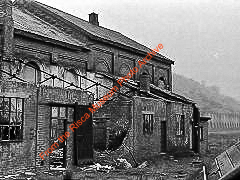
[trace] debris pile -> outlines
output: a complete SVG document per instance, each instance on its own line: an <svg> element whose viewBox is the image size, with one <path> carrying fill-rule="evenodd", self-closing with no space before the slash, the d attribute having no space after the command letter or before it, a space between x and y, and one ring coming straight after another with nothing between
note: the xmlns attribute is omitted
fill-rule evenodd
<svg viewBox="0 0 240 180"><path fill-rule="evenodd" d="M116 168L121 169L127 169L132 168L132 166L126 159L118 158L116 161Z"/></svg>
<svg viewBox="0 0 240 180"><path fill-rule="evenodd" d="M96 163L96 164L81 168L79 168L83 171L93 171L91 170L96 171L109 173L111 171L109 170L114 170L115 168L115 167L107 165L104 166L99 164L100 163Z"/></svg>
<svg viewBox="0 0 240 180"><path fill-rule="evenodd" d="M149 165L147 161L145 161L137 166L133 166L130 162L127 161L127 159L121 158L117 158L116 160L112 158L112 162L108 164L103 165L99 163L96 163L93 165L88 166L80 168L83 171L93 171L104 172L108 173L113 170L117 169L122 170L127 169L136 168L140 169L145 168Z"/></svg>

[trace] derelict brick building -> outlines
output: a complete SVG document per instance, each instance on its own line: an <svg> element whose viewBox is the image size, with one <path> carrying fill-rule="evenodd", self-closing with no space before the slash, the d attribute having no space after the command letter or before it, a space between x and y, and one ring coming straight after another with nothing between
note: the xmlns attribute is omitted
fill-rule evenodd
<svg viewBox="0 0 240 180"><path fill-rule="evenodd" d="M1 0L0 5L1 64L0 99L0 153L1 173L6 174L25 168L46 171L50 169L61 168L72 169L82 164L86 164L97 159L97 151L108 149L117 154L126 153L121 144L123 143L129 147L137 158L152 156L161 152L180 152L199 151L199 112L193 101L172 92L172 69L173 61L159 54L155 56L129 81L116 93L74 133L69 129L69 125L86 113L93 103L109 92L112 87L117 85L116 79L126 75L134 66L139 67L138 61L143 59L151 50L119 33L100 26L97 14L93 13L89 15L89 22L35 1L29 0L16 0L13 5L9 0ZM65 130L71 132L71 136L54 152L43 160L39 157L40 153L46 151L56 140L58 136L64 134Z"/></svg>

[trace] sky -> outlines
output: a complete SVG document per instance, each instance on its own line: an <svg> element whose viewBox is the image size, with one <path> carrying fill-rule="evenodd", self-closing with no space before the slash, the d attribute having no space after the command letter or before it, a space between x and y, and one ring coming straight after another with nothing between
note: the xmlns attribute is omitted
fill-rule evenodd
<svg viewBox="0 0 240 180"><path fill-rule="evenodd" d="M64 11L86 20L88 20L88 14L94 12L99 14L99 25L117 31L151 48L155 48L160 42L164 47L160 53L174 60L173 72L182 75L210 86L214 85L220 87L220 91L224 94L240 100L240 78L239 74L240 66L240 0L144 0L36 0L40 2Z"/></svg>

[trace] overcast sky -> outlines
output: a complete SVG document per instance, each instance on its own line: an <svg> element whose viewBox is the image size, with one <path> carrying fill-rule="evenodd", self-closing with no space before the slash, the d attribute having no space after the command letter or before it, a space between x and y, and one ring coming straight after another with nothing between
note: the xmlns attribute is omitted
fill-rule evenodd
<svg viewBox="0 0 240 180"><path fill-rule="evenodd" d="M161 42L164 46L162 53L173 59L176 63L173 67L174 72L196 80L200 82L203 81L208 85L216 85L220 87L222 93L240 99L240 78L239 74L240 66L240 1L238 0L144 0L37 0L40 2L62 10L86 20L88 20L88 14L94 11L99 14L99 22L101 26L117 31L151 48L153 48Z"/></svg>

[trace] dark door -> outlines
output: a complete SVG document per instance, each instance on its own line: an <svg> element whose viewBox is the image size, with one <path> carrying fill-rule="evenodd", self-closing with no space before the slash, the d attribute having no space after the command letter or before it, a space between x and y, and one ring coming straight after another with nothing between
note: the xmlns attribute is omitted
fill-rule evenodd
<svg viewBox="0 0 240 180"><path fill-rule="evenodd" d="M198 126L194 126L193 129L193 150L195 153L199 153L200 147L199 132L199 127Z"/></svg>
<svg viewBox="0 0 240 180"><path fill-rule="evenodd" d="M76 122L82 118L87 112L90 117L84 122L83 122L81 126L80 126L74 131L75 135L75 141L74 147L75 153L75 161L76 165L91 164L93 163L93 128L92 115L90 111L88 110L89 106L82 106L76 105L75 108L75 122Z"/></svg>
<svg viewBox="0 0 240 180"><path fill-rule="evenodd" d="M166 121L161 121L161 152L166 152L167 148L167 134L166 131L167 133L166 128Z"/></svg>
<svg viewBox="0 0 240 180"><path fill-rule="evenodd" d="M196 107L194 107L193 110L193 115L192 130L193 130L192 133L192 138L193 136L192 141L194 142L192 142L193 147L192 148L194 149L192 149L195 153L199 153L200 149L200 143L199 130L200 114L199 109Z"/></svg>

